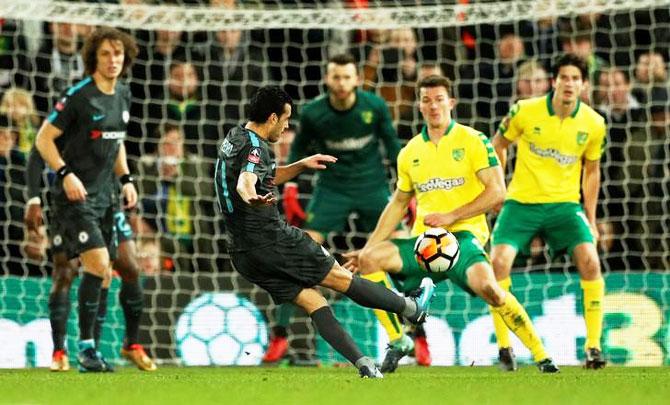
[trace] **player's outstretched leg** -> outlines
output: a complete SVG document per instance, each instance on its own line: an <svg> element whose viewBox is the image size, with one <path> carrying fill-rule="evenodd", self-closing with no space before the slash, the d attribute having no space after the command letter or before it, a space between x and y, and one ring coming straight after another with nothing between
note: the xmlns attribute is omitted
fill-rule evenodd
<svg viewBox="0 0 670 405"><path fill-rule="evenodd" d="M324 297L315 289L308 288L301 291L294 300L295 304L303 308L310 316L318 332L332 347L353 364L356 366L359 371L360 376L364 378L383 378L383 375L379 371L371 358L364 356L351 337L342 327L333 314Z"/></svg>
<svg viewBox="0 0 670 405"><path fill-rule="evenodd" d="M336 264L320 284L342 293L361 306L388 311L401 315L410 322L414 324L419 324L424 322L428 312L431 300L434 294L435 286L430 278L423 278L419 294L415 297L402 297L384 286L360 277L355 277L347 270Z"/></svg>

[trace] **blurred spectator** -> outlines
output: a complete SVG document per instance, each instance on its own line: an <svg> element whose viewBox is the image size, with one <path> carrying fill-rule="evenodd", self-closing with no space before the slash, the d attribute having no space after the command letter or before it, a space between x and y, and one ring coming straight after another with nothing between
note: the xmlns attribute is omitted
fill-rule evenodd
<svg viewBox="0 0 670 405"><path fill-rule="evenodd" d="M416 78L417 54L417 41L415 32L410 28L402 28L386 31L378 36L377 41L384 41L375 43L369 51L363 71L363 86L365 90L377 89L381 96L392 104L400 97L400 86L404 82L414 82ZM393 117L398 117L397 108L391 108Z"/></svg>
<svg viewBox="0 0 670 405"><path fill-rule="evenodd" d="M628 75L622 70L615 68L606 68L600 72L599 79L595 88L594 97L597 111L605 118L608 130L607 141L602 167L603 177L602 181L599 214L600 221L599 225L602 229L600 247L602 251L606 252L603 263L609 268L615 270L625 268L625 264L621 259L627 247L632 242L624 236L626 228L627 198L629 191L626 179L630 173L625 171L627 157L625 148L628 142L635 142L644 137L646 117L638 102L632 94Z"/></svg>
<svg viewBox="0 0 670 405"><path fill-rule="evenodd" d="M16 144L19 150L27 156L34 142L39 125L39 118L36 113L32 95L26 90L14 87L7 90L2 97L0 104L0 113L8 117L16 128L18 136Z"/></svg>
<svg viewBox="0 0 670 405"><path fill-rule="evenodd" d="M531 59L518 66L515 91L515 100L521 100L544 95L551 89L550 77L544 66L534 59Z"/></svg>
<svg viewBox="0 0 670 405"><path fill-rule="evenodd" d="M22 255L21 248L24 238L22 221L25 202L23 191L25 187L24 173L25 169L25 157L15 146L16 130L6 116L0 114L0 242L0 269L4 274L11 273L21 275L25 275L21 265Z"/></svg>
<svg viewBox="0 0 670 405"><path fill-rule="evenodd" d="M47 39L40 48L35 58L33 78L35 91L34 95L36 110L44 118L52 108L57 97L65 90L83 77L84 73L84 65L78 50L78 40L77 25L69 23L50 23L51 40Z"/></svg>
<svg viewBox="0 0 670 405"><path fill-rule="evenodd" d="M517 34L509 33L502 37L497 44L497 59L492 62L483 62L479 64L479 78L477 88L477 96L476 110L481 121L476 128L487 134L493 134L498 123L505 115L509 109L510 103L514 93L514 83L517 67L522 61L525 55L523 40Z"/></svg>
<svg viewBox="0 0 670 405"><path fill-rule="evenodd" d="M130 85L133 101L131 108L131 118L128 131L130 137L126 142L127 151L132 156L138 157L142 154L154 152L156 147L155 141L147 144L142 144L139 139L132 137L151 137L155 129L162 120L159 116L156 122L146 123L146 119L149 115L149 100L157 100L164 95L164 84L168 76L169 68L174 59L185 60L185 51L181 31L158 30L154 32L145 32L147 38L146 42L139 41L139 54L132 68Z"/></svg>
<svg viewBox="0 0 670 405"><path fill-rule="evenodd" d="M626 163L623 167L627 207L630 214L627 230L631 239L637 239L632 245L634 251L641 252L642 263L632 266L633 268L668 269L668 229L670 213L667 202L667 193L670 176L668 162L670 158L670 98L667 88L656 87L653 91L653 100L650 105L649 127L635 130L624 147Z"/></svg>
<svg viewBox="0 0 670 405"><path fill-rule="evenodd" d="M622 70L615 68L607 68L601 72L595 94L596 108L606 119L608 131L608 147L606 151L606 164L604 164L606 180L616 179L620 180L622 176L620 172L625 162L624 149L625 142L630 138L637 127L641 128L645 126L646 117L640 104L632 94L630 81L628 75ZM605 187L608 196L616 200L623 192L620 185L616 186L619 190L610 189L613 184L606 182ZM619 216L623 214L622 210L609 206L610 215Z"/></svg>
<svg viewBox="0 0 670 405"><path fill-rule="evenodd" d="M148 106L148 121L146 125L148 136L155 133L158 123L166 121L174 125L182 126L185 137L184 144L189 153L208 158L213 162L216 157L216 144L219 140L219 131L217 127L217 117L207 115L207 106L202 99L202 91L199 73L193 63L187 61L175 60L171 64L166 82L160 95L153 96ZM156 138L147 138L147 142L155 142ZM155 150L147 144L146 149Z"/></svg>
<svg viewBox="0 0 670 405"><path fill-rule="evenodd" d="M573 53L587 61L589 80L592 87L597 82L598 76L598 72L602 69L608 66L606 61L595 54L592 38L590 33L581 32L573 35L567 34L562 37L562 50L566 53ZM585 87L585 91L582 95L582 101L589 102L589 89Z"/></svg>
<svg viewBox="0 0 670 405"><path fill-rule="evenodd" d="M144 276L151 276L159 274L163 272L172 270L172 261L167 258L163 258L161 254L159 241L156 238L148 237L139 238L137 242L137 260L140 267L141 271ZM165 269L164 264L167 264L168 269Z"/></svg>
<svg viewBox="0 0 670 405"><path fill-rule="evenodd" d="M551 66L551 58L560 50L559 41L559 36L558 19L555 17L546 17L535 20L527 21L522 21L519 32L525 43L525 48L527 56L532 57L545 67ZM535 2L536 7L550 7L553 0L541 0Z"/></svg>
<svg viewBox="0 0 670 405"><path fill-rule="evenodd" d="M215 41L211 48L206 70L205 83L207 90L207 101L217 110L207 116L220 116L223 120L223 133L227 134L232 127L239 124L240 120L245 117L244 108L251 96L268 78L268 74L262 62L263 56L258 48L250 46L249 32L243 32L239 30L223 30L215 33Z"/></svg>
<svg viewBox="0 0 670 405"><path fill-rule="evenodd" d="M660 53L652 52L648 52L640 55L635 68L635 79L633 87L633 93L640 102L645 103L652 101L651 92L654 87L663 87L667 88L670 84L668 81L668 72L666 64Z"/></svg>
<svg viewBox="0 0 670 405"><path fill-rule="evenodd" d="M199 156L190 154L185 149L183 131L177 126L166 124L161 129L158 150L156 155L145 155L140 158L138 170L139 187L142 215L141 220L134 220L138 233L142 234L149 230L160 238L161 251L173 258L176 270L189 270L198 269L198 260L212 255L212 251L213 191L209 167ZM199 268L211 268L211 266L202 266Z"/></svg>
<svg viewBox="0 0 670 405"><path fill-rule="evenodd" d="M5 19L0 19L0 92L5 89L15 86L25 88L29 88L29 80L27 74L30 70L30 62L26 55L28 55L28 49L26 39L21 32L20 25L16 21Z"/></svg>

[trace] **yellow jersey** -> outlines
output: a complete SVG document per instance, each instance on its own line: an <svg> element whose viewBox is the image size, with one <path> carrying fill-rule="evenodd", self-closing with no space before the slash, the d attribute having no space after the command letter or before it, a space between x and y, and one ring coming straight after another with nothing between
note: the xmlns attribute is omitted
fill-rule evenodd
<svg viewBox="0 0 670 405"><path fill-rule="evenodd" d="M555 114L552 105L553 92L548 95L516 102L500 125L498 132L508 140L517 143L517 151L515 167L506 198L523 203L541 203L580 202L580 183L583 159L595 161L601 159L606 141L606 129L604 118L587 105L578 101L571 115L562 120Z"/></svg>
<svg viewBox="0 0 670 405"><path fill-rule="evenodd" d="M414 193L417 199L416 217L411 235L416 236L427 229L423 222L426 215L433 213L444 213L449 212L472 201L484 190L484 186L477 176L477 172L483 169L499 165L496 154L488 138L483 134L471 128L457 123L452 119L445 133L437 145L429 140L426 126L398 154L398 175L397 188L403 192ZM451 225L448 230L452 232L469 231L484 245L489 238L489 230L485 215L481 215L461 220Z"/></svg>

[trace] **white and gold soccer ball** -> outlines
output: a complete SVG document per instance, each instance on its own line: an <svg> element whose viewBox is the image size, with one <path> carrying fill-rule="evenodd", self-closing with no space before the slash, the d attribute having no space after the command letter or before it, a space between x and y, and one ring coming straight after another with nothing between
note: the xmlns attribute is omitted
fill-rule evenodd
<svg viewBox="0 0 670 405"><path fill-rule="evenodd" d="M435 273L450 271L456 264L460 255L460 246L455 236L450 232L442 228L429 228L417 238L414 248L414 253L417 261L422 268L428 272Z"/></svg>

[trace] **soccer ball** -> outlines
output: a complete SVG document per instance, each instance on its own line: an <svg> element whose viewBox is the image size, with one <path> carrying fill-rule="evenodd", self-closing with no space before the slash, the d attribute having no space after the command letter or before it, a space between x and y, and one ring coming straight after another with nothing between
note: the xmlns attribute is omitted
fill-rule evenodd
<svg viewBox="0 0 670 405"><path fill-rule="evenodd" d="M457 262L460 254L460 249L459 244L455 236L448 231L442 228L429 228L417 238L414 248L415 257L420 266L428 272L434 273L445 272L451 270Z"/></svg>
<svg viewBox="0 0 670 405"><path fill-rule="evenodd" d="M231 293L205 293L188 304L178 320L176 330L176 338L179 356L185 365L257 365L261 363L264 354L268 343L268 332L267 325L261 312L249 300Z"/></svg>

